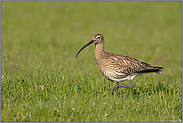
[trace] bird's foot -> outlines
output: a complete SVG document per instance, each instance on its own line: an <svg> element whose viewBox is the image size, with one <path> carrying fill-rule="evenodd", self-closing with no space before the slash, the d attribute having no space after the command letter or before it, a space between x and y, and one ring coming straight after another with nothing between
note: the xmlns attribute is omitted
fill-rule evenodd
<svg viewBox="0 0 183 123"><path fill-rule="evenodd" d="M113 88L112 92L112 96L116 90L119 89L119 85L118 84Z"/></svg>

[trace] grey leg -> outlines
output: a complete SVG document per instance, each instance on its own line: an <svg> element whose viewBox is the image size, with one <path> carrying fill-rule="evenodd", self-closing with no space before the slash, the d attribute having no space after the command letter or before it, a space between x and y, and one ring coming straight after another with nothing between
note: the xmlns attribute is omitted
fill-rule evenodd
<svg viewBox="0 0 183 123"><path fill-rule="evenodd" d="M116 83L116 86L113 88L112 93L113 96L114 92L115 91L119 88L119 83Z"/></svg>
<svg viewBox="0 0 183 123"><path fill-rule="evenodd" d="M131 88L135 87L135 85L132 81L132 80L129 81L133 84L131 86L127 86L119 85L119 87L124 87Z"/></svg>
<svg viewBox="0 0 183 123"><path fill-rule="evenodd" d="M132 80L129 81L133 84L130 86L119 85L119 83L116 83L116 86L114 87L112 91L112 95L114 94L114 90L115 92L118 88L118 93L120 93L120 91L119 87L122 87L131 88L135 87L135 85L132 81Z"/></svg>

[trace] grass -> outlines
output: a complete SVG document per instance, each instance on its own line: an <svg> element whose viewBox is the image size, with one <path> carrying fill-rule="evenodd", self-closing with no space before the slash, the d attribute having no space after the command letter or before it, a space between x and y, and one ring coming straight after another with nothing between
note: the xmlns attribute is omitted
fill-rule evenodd
<svg viewBox="0 0 183 123"><path fill-rule="evenodd" d="M147 121L160 122L182 122L182 51L181 32L182 12L181 14L182 5L182 1L172 2L11 2L3 1L1 4L1 32L2 30L1 47L1 122L35 122L39 121L44 122L54 121L61 122L86 122L113 122L137 121L140 122ZM85 44L91 40L92 34L101 33L105 36L105 47L106 51L118 54L125 54L154 65L164 67L163 71L159 74L149 74L140 76L134 79L136 85L134 89L123 88L121 95L115 94L111 95L112 88L116 85L114 83L104 78L98 69L95 61L94 52L94 45L84 49L76 60L75 56L78 50ZM126 81L121 84L129 85L130 81Z"/></svg>

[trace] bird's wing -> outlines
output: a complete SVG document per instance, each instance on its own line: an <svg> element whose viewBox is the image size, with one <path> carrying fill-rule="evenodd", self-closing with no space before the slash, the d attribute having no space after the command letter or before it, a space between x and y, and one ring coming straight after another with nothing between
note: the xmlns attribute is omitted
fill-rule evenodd
<svg viewBox="0 0 183 123"><path fill-rule="evenodd" d="M111 65L110 66L115 68L115 71L119 73L123 73L127 75L133 73L135 73L156 72L155 68L152 68L154 67L144 62L140 62L140 61L132 57L125 55L117 55L113 54L115 55L110 55L108 62L110 63L107 63Z"/></svg>

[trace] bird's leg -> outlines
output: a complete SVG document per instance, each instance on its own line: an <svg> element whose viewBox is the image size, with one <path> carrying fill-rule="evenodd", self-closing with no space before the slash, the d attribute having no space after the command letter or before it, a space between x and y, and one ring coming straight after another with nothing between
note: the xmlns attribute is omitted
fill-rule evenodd
<svg viewBox="0 0 183 123"><path fill-rule="evenodd" d="M131 88L135 87L135 84L133 83L131 79L130 78L130 82L133 84L130 86L118 85L119 86L118 89L118 94L120 94L120 90L121 91L119 87L124 87Z"/></svg>
<svg viewBox="0 0 183 123"><path fill-rule="evenodd" d="M112 91L112 95L115 93L113 92L119 88L119 83L116 83L116 85L113 89Z"/></svg>
<svg viewBox="0 0 183 123"><path fill-rule="evenodd" d="M121 91L119 87L118 89L118 94L119 96Z"/></svg>
<svg viewBox="0 0 183 123"><path fill-rule="evenodd" d="M133 80L129 79L132 84L133 85L129 86L119 85L119 87L124 87L131 88L135 87L135 84L131 81Z"/></svg>
<svg viewBox="0 0 183 123"><path fill-rule="evenodd" d="M113 88L112 93L113 96L114 92L114 91L118 89L118 94L119 94L121 90L120 90L119 86L120 87L132 88L136 86L135 85L130 78L130 82L133 84L130 86L119 85L119 83L116 83L116 86Z"/></svg>

